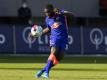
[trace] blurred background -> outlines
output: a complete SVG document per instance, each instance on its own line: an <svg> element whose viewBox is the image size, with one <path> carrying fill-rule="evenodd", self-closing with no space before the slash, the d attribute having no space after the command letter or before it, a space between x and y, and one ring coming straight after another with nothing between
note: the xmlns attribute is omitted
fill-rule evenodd
<svg viewBox="0 0 107 80"><path fill-rule="evenodd" d="M73 12L74 15L67 15L68 20L69 36L69 44L68 49L66 53L66 56L91 56L103 56L107 55L107 0L62 0L17 0L0 0L0 55L21 55L19 56L26 55L41 55L41 56L45 55L49 55L49 50L50 52L49 45L49 39L48 35L42 36L35 40L30 43L29 42L27 39L28 32L29 32L32 25L37 24L43 26L45 25L43 10L46 4L52 4L56 7L60 9L62 9Z"/></svg>

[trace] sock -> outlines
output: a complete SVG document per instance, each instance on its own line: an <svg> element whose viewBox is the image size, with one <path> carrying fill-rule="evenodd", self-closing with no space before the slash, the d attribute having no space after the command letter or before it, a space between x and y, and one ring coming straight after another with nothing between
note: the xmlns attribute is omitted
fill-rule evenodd
<svg viewBox="0 0 107 80"><path fill-rule="evenodd" d="M46 67L46 73L50 73L49 72L51 68L52 66L53 68L53 61L49 60L48 59L48 63Z"/></svg>
<svg viewBox="0 0 107 80"><path fill-rule="evenodd" d="M49 74L49 69L50 71L51 67L55 66L53 64L53 61L48 60L47 65L41 70L42 74L45 70L47 74L48 72Z"/></svg>

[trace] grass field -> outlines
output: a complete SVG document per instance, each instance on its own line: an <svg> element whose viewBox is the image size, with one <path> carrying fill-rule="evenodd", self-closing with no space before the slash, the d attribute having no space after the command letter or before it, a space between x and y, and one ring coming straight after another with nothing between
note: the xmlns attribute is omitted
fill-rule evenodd
<svg viewBox="0 0 107 80"><path fill-rule="evenodd" d="M51 73L50 78L49 80L107 80L107 64L60 64L58 65L52 69ZM40 78L38 79L34 77L35 73L42 68L45 64L43 63L39 64L41 63L1 63L0 66L0 80L48 80L46 79Z"/></svg>
<svg viewBox="0 0 107 80"><path fill-rule="evenodd" d="M73 59L69 59L69 62L67 63L66 59L63 63L63 61L59 64L53 68L52 67L52 71L50 73L50 79L38 78L40 79L35 78L34 76L36 72L40 70L44 65L45 67L45 63L41 63L41 62L45 62L45 58L43 57L42 59L37 57L38 58L34 57L14 57L4 56L0 57L0 80L107 80L107 64L105 63L96 63L101 61L100 60L95 58L97 60L95 61L94 61L93 57L90 61L87 57L85 63L80 63L83 61L82 58L80 62L80 59L78 60L74 63L70 63L70 61L73 62L70 60L75 60ZM103 57L102 59L104 59ZM77 62L79 63L76 63Z"/></svg>

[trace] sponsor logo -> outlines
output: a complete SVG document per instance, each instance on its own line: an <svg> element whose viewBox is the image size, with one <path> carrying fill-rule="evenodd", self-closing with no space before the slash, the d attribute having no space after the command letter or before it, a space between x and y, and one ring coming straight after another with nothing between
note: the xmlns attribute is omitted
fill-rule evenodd
<svg viewBox="0 0 107 80"><path fill-rule="evenodd" d="M102 32L101 29L97 28L93 28L95 29L92 29L90 33L90 37L91 43L95 45L96 46L96 50L100 49L99 48L99 45L101 45L103 41L103 37L104 37Z"/></svg>
<svg viewBox="0 0 107 80"><path fill-rule="evenodd" d="M56 22L50 27L54 28L58 28L59 27L61 23L60 22Z"/></svg>
<svg viewBox="0 0 107 80"><path fill-rule="evenodd" d="M5 36L2 34L0 34L0 44L4 44L6 39L5 40Z"/></svg>

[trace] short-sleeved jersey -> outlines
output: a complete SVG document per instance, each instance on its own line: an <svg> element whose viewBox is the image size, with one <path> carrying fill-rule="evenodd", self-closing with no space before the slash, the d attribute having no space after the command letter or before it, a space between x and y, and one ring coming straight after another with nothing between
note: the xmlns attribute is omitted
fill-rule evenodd
<svg viewBox="0 0 107 80"><path fill-rule="evenodd" d="M58 40L60 40L67 44L68 44L68 35L66 23L65 18L66 17L62 14L57 14L52 18L46 17L46 19L45 19L47 27L51 30L50 39L53 43L54 42Z"/></svg>

